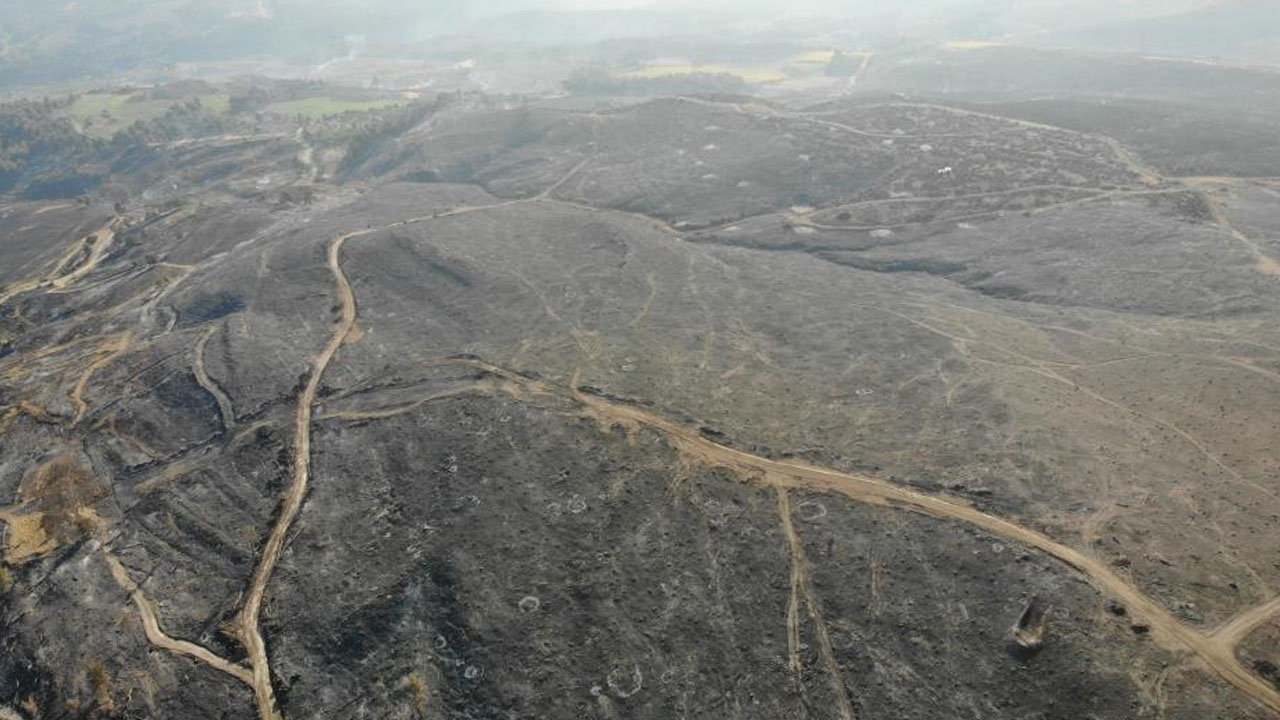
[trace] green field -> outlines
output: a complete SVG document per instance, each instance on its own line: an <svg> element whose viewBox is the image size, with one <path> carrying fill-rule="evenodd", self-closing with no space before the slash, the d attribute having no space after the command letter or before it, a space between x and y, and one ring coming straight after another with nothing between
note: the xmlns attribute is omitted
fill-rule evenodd
<svg viewBox="0 0 1280 720"><path fill-rule="evenodd" d="M320 118L337 115L351 111L362 112L387 108L404 104L402 99L388 99L364 101L356 101L340 100L325 96L275 103L267 107L270 112L283 115L299 115L309 118Z"/></svg>
<svg viewBox="0 0 1280 720"><path fill-rule="evenodd" d="M68 113L87 135L98 137L108 137L140 120L149 120L162 116L170 107L188 100L145 100L143 93L88 93L77 98L69 108ZM226 113L229 108L229 96L224 93L198 97L205 107L217 113Z"/></svg>
<svg viewBox="0 0 1280 720"><path fill-rule="evenodd" d="M87 135L106 139L140 120L150 120L163 116L167 110L175 105L197 99L209 110L215 113L224 114L230 111L230 96L224 93L174 99L148 100L145 91L119 93L97 92L80 95L65 111ZM267 111L284 116L301 116L312 119L324 118L352 111L359 112L377 110L404 104L405 100L394 98L361 101L337 99L328 95L297 100L277 102L266 107Z"/></svg>

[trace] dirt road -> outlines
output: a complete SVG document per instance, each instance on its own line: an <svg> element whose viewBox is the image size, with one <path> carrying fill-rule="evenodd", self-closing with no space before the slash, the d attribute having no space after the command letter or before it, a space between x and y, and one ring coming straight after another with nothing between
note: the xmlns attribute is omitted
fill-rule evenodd
<svg viewBox="0 0 1280 720"><path fill-rule="evenodd" d="M1208 192L1202 195L1208 202L1213 220L1221 227L1229 233L1233 240L1242 245L1254 256L1255 264L1255 270L1261 274L1273 277L1280 277L1280 261L1266 254L1256 242L1235 227L1231 222L1220 201Z"/></svg>
<svg viewBox="0 0 1280 720"><path fill-rule="evenodd" d="M798 489L840 494L860 503L897 508L938 518L960 521L1054 557L1084 575L1099 591L1124 603L1132 615L1150 625L1152 637L1163 647L1196 655L1204 666L1274 713L1280 716L1280 692L1248 669L1235 657L1232 639L1247 634L1247 629L1273 615L1280 600L1265 605L1230 623L1215 636L1205 634L1180 622L1164 607L1114 571L1106 562L1060 543L1039 532L986 513L955 499L927 494L868 476L848 473L802 464L768 459L708 441L695 430L630 405L616 403L579 391L576 376L571 384L571 397L603 426L648 427L663 432L688 460L716 467L723 467L759 484L781 490ZM556 393L553 388L483 362L462 359L455 362L471 365L502 377L532 393Z"/></svg>
<svg viewBox="0 0 1280 720"><path fill-rule="evenodd" d="M1219 627L1210 635L1210 639L1229 649L1233 649L1255 630L1273 619L1280 617L1280 596L1276 596L1269 601L1249 609L1237 615Z"/></svg>
<svg viewBox="0 0 1280 720"><path fill-rule="evenodd" d="M855 715L835 653L826 621L812 585L807 557L804 551L802 541L794 526L789 493L787 489L778 486L777 490L778 512L791 558L790 592L786 620L788 638L789 670L798 678L802 670L799 647L800 641L799 603L803 594L808 613L814 627L814 635L824 667L827 672L829 685L841 720L855 720Z"/></svg>
<svg viewBox="0 0 1280 720"><path fill-rule="evenodd" d="M105 559L116 582L129 594L139 611L148 640L157 647L201 661L249 685L253 685L253 676L249 669L229 661L196 644L170 637L161 630L154 608L141 589L129 575L127 570L115 556L104 549Z"/></svg>
<svg viewBox="0 0 1280 720"><path fill-rule="evenodd" d="M217 383L208 374L204 361L205 349L209 341L218 330L220 326L214 325L200 337L194 349L192 366L195 377L199 385L213 397L218 407L222 425L225 430L232 430L235 424L235 417L233 407L230 399Z"/></svg>
<svg viewBox="0 0 1280 720"><path fill-rule="evenodd" d="M309 484L311 426L314 402L325 371L355 326L356 320L356 303L350 284L341 267L340 256L343 245L351 238L374 233L376 229L368 229L340 236L330 243L327 254L328 266L336 282L341 308L341 318L328 343L313 360L309 379L298 400L295 417L292 459L292 482L286 495L278 518L271 531L248 589L246 601L238 616L237 627L248 652L253 674L252 682L260 718L264 720L280 720L272 686L270 666L260 628L261 610L266 589L282 552L287 534L301 509Z"/></svg>

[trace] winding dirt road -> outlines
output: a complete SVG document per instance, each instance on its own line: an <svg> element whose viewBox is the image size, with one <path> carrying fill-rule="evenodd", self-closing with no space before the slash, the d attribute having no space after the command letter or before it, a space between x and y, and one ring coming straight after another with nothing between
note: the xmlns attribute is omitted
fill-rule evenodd
<svg viewBox="0 0 1280 720"><path fill-rule="evenodd" d="M327 252L327 265L334 279L340 302L341 317L328 343L313 360L310 376L299 398L295 415L292 455L292 480L247 590L246 598L234 624L249 656L256 702L261 720L283 720L277 706L271 679L271 669L260 627L261 613L267 587L281 556L287 536L301 509L309 486L311 425L313 420L316 395L328 366L355 329L357 318L356 298L341 265L342 248L348 240L435 219L548 200L551 193L575 175L592 158L588 157L581 161L556 183L534 196L479 206L464 206L443 212L400 220L377 228L369 228L341 235L330 242Z"/></svg>
<svg viewBox="0 0 1280 720"><path fill-rule="evenodd" d="M341 267L340 256L343 245L351 238L371 234L379 230L367 229L340 236L330 243L327 254L328 266L336 281L341 307L341 318L328 343L314 359L309 379L299 399L295 416L292 483L284 499L278 519L273 526L250 584L245 603L236 620L240 637L248 651L257 706L261 720L280 720L271 680L271 672L264 639L260 631L260 618L265 591L281 555L287 534L301 509L309 484L311 426L314 402L325 371L354 328L356 321L356 303L350 284Z"/></svg>
<svg viewBox="0 0 1280 720"><path fill-rule="evenodd" d="M1280 692L1241 663L1234 655L1236 642L1280 610L1280 598L1250 610L1210 636L1186 625L1103 561L1055 541L1044 534L981 511L958 500L930 495L868 476L760 457L709 441L697 431L633 406L611 402L601 397L579 391L576 375L569 393L601 426L648 427L662 432L687 459L709 466L723 467L757 483L778 490L798 489L840 494L863 504L897 508L937 518L963 522L1052 556L1084 575L1098 590L1124 603L1132 614L1149 624L1154 639L1165 648L1195 654L1204 666L1272 712L1280 715ZM459 359L451 362L468 364L495 374L536 394L558 394L554 388L481 361Z"/></svg>
<svg viewBox="0 0 1280 720"><path fill-rule="evenodd" d="M230 430L234 428L235 418L233 407L230 399L218 384L209 376L204 362L205 350L208 343L218 330L220 326L214 325L200 337L194 349L192 368L198 384L213 397L218 407L221 420L224 430Z"/></svg>
<svg viewBox="0 0 1280 720"><path fill-rule="evenodd" d="M104 549L105 559L116 582L129 594L139 611L147 638L154 646L199 660L249 685L253 685L253 675L249 669L231 662L196 644L170 637L160 628L158 619L153 606L140 587L129 575L122 563L112 554Z"/></svg>

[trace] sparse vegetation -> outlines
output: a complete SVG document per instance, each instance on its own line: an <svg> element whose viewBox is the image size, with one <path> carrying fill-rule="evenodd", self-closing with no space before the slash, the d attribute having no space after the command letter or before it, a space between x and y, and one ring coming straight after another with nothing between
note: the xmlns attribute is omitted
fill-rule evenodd
<svg viewBox="0 0 1280 720"><path fill-rule="evenodd" d="M0 192L9 190L25 181L29 181L72 168L84 158L90 157L99 145L77 132L69 120L61 117L62 104L48 99L39 102L21 101L0 106Z"/></svg>
<svg viewBox="0 0 1280 720"><path fill-rule="evenodd" d="M345 143L345 152L338 171L343 174L349 173L373 154L381 144L394 138L421 123L448 101L443 97L431 102L417 102L411 105L395 107L358 125L350 131L350 137Z"/></svg>

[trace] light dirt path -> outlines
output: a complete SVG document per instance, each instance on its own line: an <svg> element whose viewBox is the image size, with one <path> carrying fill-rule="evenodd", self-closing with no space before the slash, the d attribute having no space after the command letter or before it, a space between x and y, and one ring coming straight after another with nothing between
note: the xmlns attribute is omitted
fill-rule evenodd
<svg viewBox="0 0 1280 720"><path fill-rule="evenodd" d="M802 541L793 522L789 491L781 486L776 487L779 515L791 558L790 591L786 620L790 671L797 676L803 670L799 652L800 638L799 607L800 594L804 595L806 607L814 626L814 633L832 693L835 698L841 720L855 720L855 716L830 637L828 626L812 585L809 573L809 565Z"/></svg>
<svg viewBox="0 0 1280 720"><path fill-rule="evenodd" d="M1280 500L1275 491L1248 478L1238 471L1227 465L1201 441L1182 428L1157 416L1145 414L1134 408L1114 400L1098 392L1089 386L1058 373L1047 363L1012 349L970 337L961 337L897 311L874 305L862 305L867 308L886 313L937 335L951 340L959 352L971 361L1020 369L1077 389L1096 401L1128 415L1142 419L1174 433L1184 440L1209 462L1244 486L1273 501ZM975 356L968 348L971 343L984 344L1000 353L1016 359L1022 362L1006 362Z"/></svg>
<svg viewBox="0 0 1280 720"><path fill-rule="evenodd" d="M1226 649L1234 649L1253 632L1268 622L1280 616L1280 594L1270 600L1240 613L1219 627L1211 633L1210 639L1218 643Z"/></svg>
<svg viewBox="0 0 1280 720"><path fill-rule="evenodd" d="M331 411L323 413L318 416L320 420L337 420L353 422L387 419L405 414L434 401L455 397L467 394L492 392L498 389L493 383L480 382L463 386L458 388L429 395L412 402L393 407L373 410L353 410Z"/></svg>
<svg viewBox="0 0 1280 720"><path fill-rule="evenodd" d="M83 396L94 374L124 354L132 344L132 331L124 331L110 340L105 341L101 347L96 350L99 355L83 372L70 394L70 398L77 408L75 416L71 423L71 427L77 426L84 418L88 412L90 406Z"/></svg>
<svg viewBox="0 0 1280 720"><path fill-rule="evenodd" d="M223 428L229 431L235 426L235 420L233 406L230 399L218 384L208 375L204 360L206 345L218 330L218 326L214 325L196 343L193 356L193 372L199 385L213 397L219 409Z"/></svg>
<svg viewBox="0 0 1280 720"><path fill-rule="evenodd" d="M172 149L202 145L231 144L290 138L288 133L280 132L276 133L242 134L238 135L233 134L186 139L164 142L147 142L148 147L156 147Z"/></svg>
<svg viewBox="0 0 1280 720"><path fill-rule="evenodd" d="M546 188L536 195L535 198L540 200L550 198L553 193L569 181L575 176L592 160L594 156L589 155L574 166L570 171L554 184Z"/></svg>
<svg viewBox="0 0 1280 720"><path fill-rule="evenodd" d="M1219 200L1207 193L1203 195L1209 204L1213 219L1217 224L1230 234L1233 239L1248 249L1255 259L1254 269L1261 274L1273 277L1280 277L1280 261L1266 254L1256 242L1235 227L1231 222Z"/></svg>
<svg viewBox="0 0 1280 720"><path fill-rule="evenodd" d="M55 290L63 290L96 269L109 252L114 242L115 236L115 230L113 224L93 234L88 241L89 247L89 257L71 271L49 279L49 283Z"/></svg>
<svg viewBox="0 0 1280 720"><path fill-rule="evenodd" d="M253 685L253 676L249 669L229 661L217 655L200 645L168 636L161 628L154 608L139 585L131 578L127 570L117 558L104 548L103 552L114 579L131 597L141 616L145 633L151 644L157 647L198 660L241 681L247 685Z"/></svg>
<svg viewBox="0 0 1280 720"><path fill-rule="evenodd" d="M854 75L850 77L848 87L851 89L855 88L860 80L865 76L867 69L874 55L874 52L866 52L858 69Z"/></svg>
<svg viewBox="0 0 1280 720"><path fill-rule="evenodd" d="M343 245L351 238L371 234L379 230L367 229L340 236L329 244L327 256L329 268L336 282L341 308L341 318L328 343L314 359L309 379L299 398L295 417L292 462L293 467L292 482L276 522L273 526L250 584L244 605L236 618L239 635L248 652L253 674L252 683L261 720L281 720L272 685L271 672L264 639L260 631L260 616L266 588L277 565L288 533L302 506L309 484L311 426L314 402L325 371L355 326L356 320L355 298L348 280L341 267L340 256Z"/></svg>
<svg viewBox="0 0 1280 720"><path fill-rule="evenodd" d="M1081 198L1046 204L1026 210L1033 215L1074 206L1107 200L1119 197L1129 197L1176 194L1185 191L1180 188L1163 188L1144 190L1119 190L1102 192ZM880 229L894 229L919 226L927 224L917 221L870 225L834 225L820 223L807 219L813 213L803 214L787 214L788 218L795 224L819 230L836 231L855 231L859 232ZM946 222L951 223L985 219L1000 215L1001 210L989 210L947 217L930 222ZM955 198L944 197L930 198L922 198L919 200L940 200L963 199L958 196ZM987 193L988 196L1008 193ZM885 200L876 202L882 203L890 201ZM1084 191L1090 188L1079 188ZM1020 189L1014 192L1024 191Z"/></svg>

